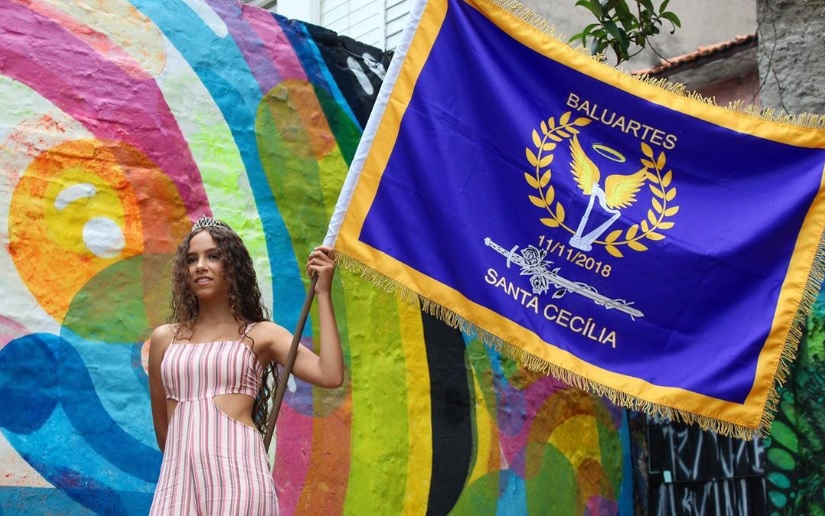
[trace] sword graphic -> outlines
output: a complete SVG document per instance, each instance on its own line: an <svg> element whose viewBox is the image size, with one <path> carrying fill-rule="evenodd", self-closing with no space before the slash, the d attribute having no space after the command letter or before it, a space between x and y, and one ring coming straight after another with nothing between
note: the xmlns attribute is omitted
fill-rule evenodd
<svg viewBox="0 0 825 516"><path fill-rule="evenodd" d="M645 316L642 312L632 307L632 303L619 299L611 299L601 294L592 286L579 282L575 282L558 275L559 268L550 271L545 267L552 262L544 260L546 251L530 246L517 255L518 245L508 250L493 242L488 236L484 241L485 245L489 247L507 259L506 265L509 269L512 262L521 268L521 275L529 275L534 294L542 294L548 291L550 283L558 289L553 295L553 299L559 298L567 292L578 294L589 299L598 305L603 306L607 309L614 309L627 314L633 319Z"/></svg>

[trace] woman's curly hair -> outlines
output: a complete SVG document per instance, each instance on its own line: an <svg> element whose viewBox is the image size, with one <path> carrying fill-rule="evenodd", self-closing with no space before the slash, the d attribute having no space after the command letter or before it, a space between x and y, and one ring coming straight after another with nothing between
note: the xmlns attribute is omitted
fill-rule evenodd
<svg viewBox="0 0 825 516"><path fill-rule="evenodd" d="M182 331L191 337L199 309L198 300L191 288L189 270L187 262L191 239L200 232L207 231L215 242L220 253L225 276L229 286L228 293L230 311L239 324L239 333L246 335L246 324L269 320L271 314L262 302L262 298L252 260L241 238L226 223L220 222L220 226L209 226L196 229L186 236L179 246L173 260L171 314L167 322L175 324L175 339L178 339ZM253 405L253 421L260 432L265 434L269 413L269 401L273 386L277 385L278 372L274 363L269 363L264 369L261 385ZM247 336L251 340L254 349L254 340Z"/></svg>

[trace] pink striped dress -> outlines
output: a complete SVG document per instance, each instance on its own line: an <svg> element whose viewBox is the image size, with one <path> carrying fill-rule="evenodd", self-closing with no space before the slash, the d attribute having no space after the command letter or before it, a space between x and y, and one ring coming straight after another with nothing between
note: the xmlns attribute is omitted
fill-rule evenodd
<svg viewBox="0 0 825 516"><path fill-rule="evenodd" d="M167 398L179 401L169 423L163 460L150 515L276 515L278 510L274 484L268 468L267 458L261 434L254 428L229 417L216 406L213 397L225 394L240 393L255 397L259 388L263 370L252 349L242 341L217 341L197 344L171 342L161 363L161 373Z"/></svg>

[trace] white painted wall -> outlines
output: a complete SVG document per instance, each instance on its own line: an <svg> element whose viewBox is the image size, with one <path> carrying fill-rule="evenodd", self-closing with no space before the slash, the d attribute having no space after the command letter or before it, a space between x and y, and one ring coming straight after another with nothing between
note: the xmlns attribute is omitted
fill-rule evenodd
<svg viewBox="0 0 825 516"><path fill-rule="evenodd" d="M383 0L321 0L321 10L320 17L321 25L334 31L370 45L379 46L383 43L384 36L383 31Z"/></svg>
<svg viewBox="0 0 825 516"><path fill-rule="evenodd" d="M302 21L318 25L320 25L319 12L319 8L320 0L278 0L276 12L288 18Z"/></svg>
<svg viewBox="0 0 825 516"><path fill-rule="evenodd" d="M278 0L277 12L286 17L319 25L367 44L383 49L391 49L395 47L406 24L412 0ZM254 5L257 0L244 0Z"/></svg>
<svg viewBox="0 0 825 516"><path fill-rule="evenodd" d="M406 25L408 16L412 2L411 0L386 0L385 21L386 19L386 49L391 49L395 48Z"/></svg>

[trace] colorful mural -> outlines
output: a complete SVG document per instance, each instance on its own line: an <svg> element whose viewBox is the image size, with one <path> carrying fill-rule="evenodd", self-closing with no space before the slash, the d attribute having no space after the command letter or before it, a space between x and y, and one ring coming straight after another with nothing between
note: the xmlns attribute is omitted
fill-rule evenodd
<svg viewBox="0 0 825 516"><path fill-rule="evenodd" d="M768 513L772 516L795 515L825 516L825 463L822 459L825 453L825 294L821 292L808 323L806 338L799 350L789 382L782 391L777 414L770 436L765 441L765 463L767 486Z"/></svg>
<svg viewBox="0 0 825 516"><path fill-rule="evenodd" d="M167 316L170 260L177 244L197 217L208 212L232 224L249 245L274 321L293 329L305 294L300 263L310 247L322 241L330 214L391 56L353 40L231 0L0 0L0 294L0 514L146 514L162 459L152 429L146 371L148 335ZM345 343L347 379L342 388L328 392L291 381L275 437L275 477L283 514L632 514L633 494L627 415L604 401L522 370L490 349L393 298L352 274L340 273L335 287L336 307ZM313 346L313 324L303 334L303 344Z"/></svg>

